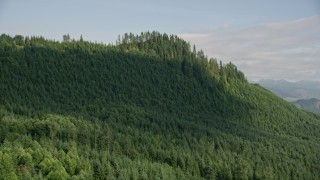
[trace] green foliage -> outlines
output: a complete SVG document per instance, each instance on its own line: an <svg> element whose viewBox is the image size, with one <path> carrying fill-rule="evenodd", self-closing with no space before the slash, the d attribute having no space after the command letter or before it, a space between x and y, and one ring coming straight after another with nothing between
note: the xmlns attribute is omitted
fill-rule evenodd
<svg viewBox="0 0 320 180"><path fill-rule="evenodd" d="M176 36L163 34L156 32L147 32L140 35L126 34L117 40L117 45L107 45L88 42L81 37L80 41L72 40L65 34L63 42L50 41L40 37L30 37L0 35L0 179L188 179L316 179L320 177L320 132L320 117L302 111L282 100L260 86L249 84L242 73L231 63L224 65L215 59L208 59L201 50L197 52L194 45L192 52L189 44Z"/></svg>
<svg viewBox="0 0 320 180"><path fill-rule="evenodd" d="M9 179L11 180L18 179L16 172L14 168L14 164L10 155L6 153L0 152L0 179Z"/></svg>

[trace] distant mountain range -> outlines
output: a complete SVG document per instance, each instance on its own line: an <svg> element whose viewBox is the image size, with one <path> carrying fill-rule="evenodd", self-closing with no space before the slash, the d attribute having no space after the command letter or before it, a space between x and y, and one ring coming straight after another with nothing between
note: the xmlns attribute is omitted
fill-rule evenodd
<svg viewBox="0 0 320 180"><path fill-rule="evenodd" d="M261 80L257 83L264 87L286 100L292 103L298 107L307 111L314 112L312 113L320 114L320 82L316 81L306 81L306 80L295 82L291 82L284 80L273 80L270 79L266 80Z"/></svg>
<svg viewBox="0 0 320 180"><path fill-rule="evenodd" d="M301 99L294 102L292 103L295 105L300 108L314 113L320 115L320 100L315 98L310 98L312 99Z"/></svg>

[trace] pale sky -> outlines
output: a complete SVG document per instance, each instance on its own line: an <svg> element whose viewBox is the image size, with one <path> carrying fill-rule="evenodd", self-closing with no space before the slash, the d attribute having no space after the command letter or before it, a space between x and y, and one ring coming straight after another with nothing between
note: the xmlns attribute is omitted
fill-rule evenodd
<svg viewBox="0 0 320 180"><path fill-rule="evenodd" d="M240 70L244 72L247 78L252 81L263 79L284 79L292 81L301 80L320 80L320 0L191 0L109 0L53 0L0 0L0 34L4 33L12 35L20 34L25 36L40 35L49 39L62 40L62 35L69 33L72 38L79 39L81 33L85 40L109 43L114 43L118 36L127 32L137 33L156 30L162 33L175 34L196 45L198 50L202 48L209 57L214 57L226 63L230 61L237 65Z"/></svg>

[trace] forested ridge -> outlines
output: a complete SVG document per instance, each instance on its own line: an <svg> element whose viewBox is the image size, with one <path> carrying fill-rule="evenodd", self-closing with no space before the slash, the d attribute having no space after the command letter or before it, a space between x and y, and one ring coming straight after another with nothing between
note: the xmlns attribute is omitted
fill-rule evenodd
<svg viewBox="0 0 320 180"><path fill-rule="evenodd" d="M85 41L81 36L79 40L71 39L69 35L65 35L62 42L46 39L42 37L25 37L18 35L13 37L3 34L0 38L0 179L320 179L320 118L313 114L302 111L258 85L248 83L243 73L233 63L223 64L212 58L208 58L204 53L177 36L145 31L138 36L131 33L119 37L115 45L110 45Z"/></svg>

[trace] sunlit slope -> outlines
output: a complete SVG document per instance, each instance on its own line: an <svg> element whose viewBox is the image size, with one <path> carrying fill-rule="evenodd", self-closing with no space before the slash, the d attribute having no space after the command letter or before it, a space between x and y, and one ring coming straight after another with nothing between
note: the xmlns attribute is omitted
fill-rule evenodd
<svg viewBox="0 0 320 180"><path fill-rule="evenodd" d="M320 121L318 117L300 110L257 85L249 84L242 73L231 63L223 65L214 59L208 59L202 51L197 51L179 37L153 32L139 35L127 34L115 45L106 45L74 40L62 42L56 42L37 37L32 38L0 36L0 101L1 105L0 160L1 179L9 176L24 179L30 177L48 178L119 179L205 179L252 178L256 179L275 178L317 179L320 175L320 142Z"/></svg>

